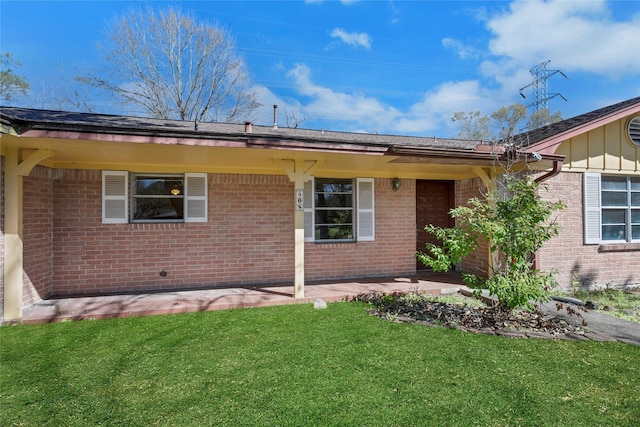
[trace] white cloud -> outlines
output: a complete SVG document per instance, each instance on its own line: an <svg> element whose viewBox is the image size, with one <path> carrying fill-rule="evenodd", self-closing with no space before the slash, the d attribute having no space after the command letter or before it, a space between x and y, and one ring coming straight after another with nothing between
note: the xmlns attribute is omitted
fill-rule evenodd
<svg viewBox="0 0 640 427"><path fill-rule="evenodd" d="M496 108L496 103L494 95L476 80L455 82L447 82L424 94L422 100L411 106L408 112L399 119L394 130L401 133L426 134L430 131L448 129L451 136L455 133L452 125L451 118L454 112L463 111L490 111ZM449 136L440 134L436 136L444 137Z"/></svg>
<svg viewBox="0 0 640 427"><path fill-rule="evenodd" d="M606 2L601 0L574 2L556 0L552 1L530 0L513 2L507 11L489 18L486 24L494 36L489 45L490 52L496 56L515 60L519 63L534 65L550 59L554 66L567 71L581 71L613 76L639 73L640 67L640 14L631 17L626 21L613 21L607 8Z"/></svg>
<svg viewBox="0 0 640 427"><path fill-rule="evenodd" d="M388 0L387 7L388 8L390 12L389 23L392 24L398 24L400 21L400 13L398 8L394 0Z"/></svg>
<svg viewBox="0 0 640 427"><path fill-rule="evenodd" d="M399 117L400 112L393 107L386 105L376 98L367 96L363 94L340 92L315 84L311 77L311 70L305 64L298 64L286 74L289 78L293 79L296 90L302 95L310 100L308 103L301 102L301 111L304 115L315 120L332 121L345 123L352 128L379 130L389 128L390 124Z"/></svg>
<svg viewBox="0 0 640 427"><path fill-rule="evenodd" d="M360 46L370 50L371 44L370 36L366 33L348 32L341 28L335 28L331 33L331 37L340 39L343 42L349 45L356 47Z"/></svg>
<svg viewBox="0 0 640 427"><path fill-rule="evenodd" d="M404 111L383 102L377 98L357 93L338 92L313 82L311 71L305 64L298 64L286 74L292 79L296 90L303 96L299 104L287 107L312 121L328 124L338 123L341 128L347 127L351 131L358 131L423 135L445 137L453 135L455 131L450 120L454 112L478 110L493 111L502 105L491 91L483 87L478 80L445 83L424 94L422 98ZM270 101L262 104L271 105ZM443 135L446 130L449 135Z"/></svg>
<svg viewBox="0 0 640 427"><path fill-rule="evenodd" d="M456 52L458 56L462 59L475 58L479 56L478 51L474 47L466 45L459 41L449 37L442 39L442 45L446 48L450 49Z"/></svg>

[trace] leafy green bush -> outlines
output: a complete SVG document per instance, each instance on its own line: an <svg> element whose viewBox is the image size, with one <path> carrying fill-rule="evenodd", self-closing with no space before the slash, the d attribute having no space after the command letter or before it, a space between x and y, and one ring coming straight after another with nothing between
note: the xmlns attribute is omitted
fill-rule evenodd
<svg viewBox="0 0 640 427"><path fill-rule="evenodd" d="M481 241L489 242L491 252L497 252L500 256L499 260L490 266L490 277L485 279L472 274L464 274L463 278L468 286L478 289L485 288L499 299L500 304L512 309L518 307L533 309L532 302L548 300L550 291L557 283L551 273L544 273L534 268L535 253L550 239L560 233L559 225L550 218L554 212L565 207L562 202L551 202L543 200L539 190L546 190L546 186L541 186L530 177L508 173L503 176L502 188L488 194L485 199L473 198L468 201L468 206L463 206L452 209L449 214L456 220L456 226L452 228L445 228L426 225L425 230L440 240L441 246L428 243L425 252L418 252L416 256L422 263L436 271L447 271L475 250Z"/></svg>

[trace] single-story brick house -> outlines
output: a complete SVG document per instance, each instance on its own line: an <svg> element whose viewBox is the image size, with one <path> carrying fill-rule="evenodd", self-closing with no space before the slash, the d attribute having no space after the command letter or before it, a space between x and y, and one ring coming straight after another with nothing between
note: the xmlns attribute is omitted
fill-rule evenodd
<svg viewBox="0 0 640 427"><path fill-rule="evenodd" d="M447 211L484 191L499 172L495 160L505 155L504 146L476 141L295 129L244 124L194 123L143 118L1 107L0 111L1 161L0 188L2 204L0 258L0 294L3 320L20 320L23 308L47 297L291 282L296 297L303 297L305 281L413 274L420 268L413 255L429 238L422 230L425 224L452 225ZM567 288L574 283L640 283L640 97L517 136L522 143L520 158L550 186L549 198L564 200L569 207L558 214L564 232L539 254L538 265L542 270L557 269L559 282ZM485 244L476 257L463 262L459 269L484 274L492 259Z"/></svg>

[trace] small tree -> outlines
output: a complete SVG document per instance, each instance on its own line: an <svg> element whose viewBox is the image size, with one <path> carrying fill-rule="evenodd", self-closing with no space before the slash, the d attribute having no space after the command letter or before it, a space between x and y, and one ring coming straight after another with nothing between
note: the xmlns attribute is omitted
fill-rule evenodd
<svg viewBox="0 0 640 427"><path fill-rule="evenodd" d="M562 119L562 114L558 111L552 114L549 109L543 108L531 114L527 123L527 129L536 129L543 126L561 121Z"/></svg>
<svg viewBox="0 0 640 427"><path fill-rule="evenodd" d="M527 117L527 108L523 104L517 103L511 105L508 107L502 107L491 114L491 118L498 128L497 135L498 139L504 139L513 136L517 129L518 123Z"/></svg>
<svg viewBox="0 0 640 427"><path fill-rule="evenodd" d="M8 52L0 55L0 98L4 101L12 101L19 95L26 95L30 87L28 81L15 73L12 67L18 67L22 66L19 62L14 60L12 54Z"/></svg>
<svg viewBox="0 0 640 427"><path fill-rule="evenodd" d="M493 134L492 133L489 126L490 122L489 117L480 113L482 112L478 110L471 112L455 112L451 118L452 122L457 123L459 130L457 137L462 139L475 140L487 140L492 139Z"/></svg>
<svg viewBox="0 0 640 427"><path fill-rule="evenodd" d="M464 274L463 278L466 284L476 289L487 288L491 295L495 295L502 306L512 309L518 307L532 309L532 301L542 302L548 300L550 291L557 283L551 273L544 273L534 268L535 253L549 240L559 234L559 225L551 219L552 214L564 206L563 202L549 202L542 199L539 191L547 188L538 184L529 176L519 176L513 173L503 174L503 187L488 194L484 200L477 198L470 199L467 206L463 206L452 209L450 213L456 221L456 226L452 228L445 228L426 225L425 230L440 239L443 245L426 244L427 253L419 252L416 258L435 271L448 271L477 248L480 241L491 242L490 251L497 251L501 256L496 265L491 266L491 275L487 280L472 274Z"/></svg>
<svg viewBox="0 0 640 427"><path fill-rule="evenodd" d="M494 112L489 116L480 111L464 112L455 112L451 119L458 127L456 138L478 140L507 140L515 134L518 130L518 125L525 119L527 119L527 108L524 104L516 103L506 107L502 107ZM534 113L529 116L525 126L526 130L532 130L548 124L557 122L562 120L561 112L550 113L548 109L542 109Z"/></svg>

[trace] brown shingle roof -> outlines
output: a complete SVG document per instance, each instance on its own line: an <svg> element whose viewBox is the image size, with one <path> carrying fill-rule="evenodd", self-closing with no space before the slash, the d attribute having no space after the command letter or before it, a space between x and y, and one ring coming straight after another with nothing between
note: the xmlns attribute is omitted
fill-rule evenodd
<svg viewBox="0 0 640 427"><path fill-rule="evenodd" d="M516 135L515 140L520 143L523 148L537 143L546 139L579 127L616 113L622 110L640 103L640 97L636 97L622 102L605 107L571 118L530 131Z"/></svg>
<svg viewBox="0 0 640 427"><path fill-rule="evenodd" d="M341 132L319 130L299 129L252 125L252 133L246 133L244 124L216 123L198 123L197 131L193 122L100 114L39 110L14 107L0 107L0 120L16 128L18 134L30 129L96 132L111 134L154 135L210 139L245 139L249 137L277 141L290 141L347 144L386 147L399 146L474 151L482 141L476 141L440 138Z"/></svg>

